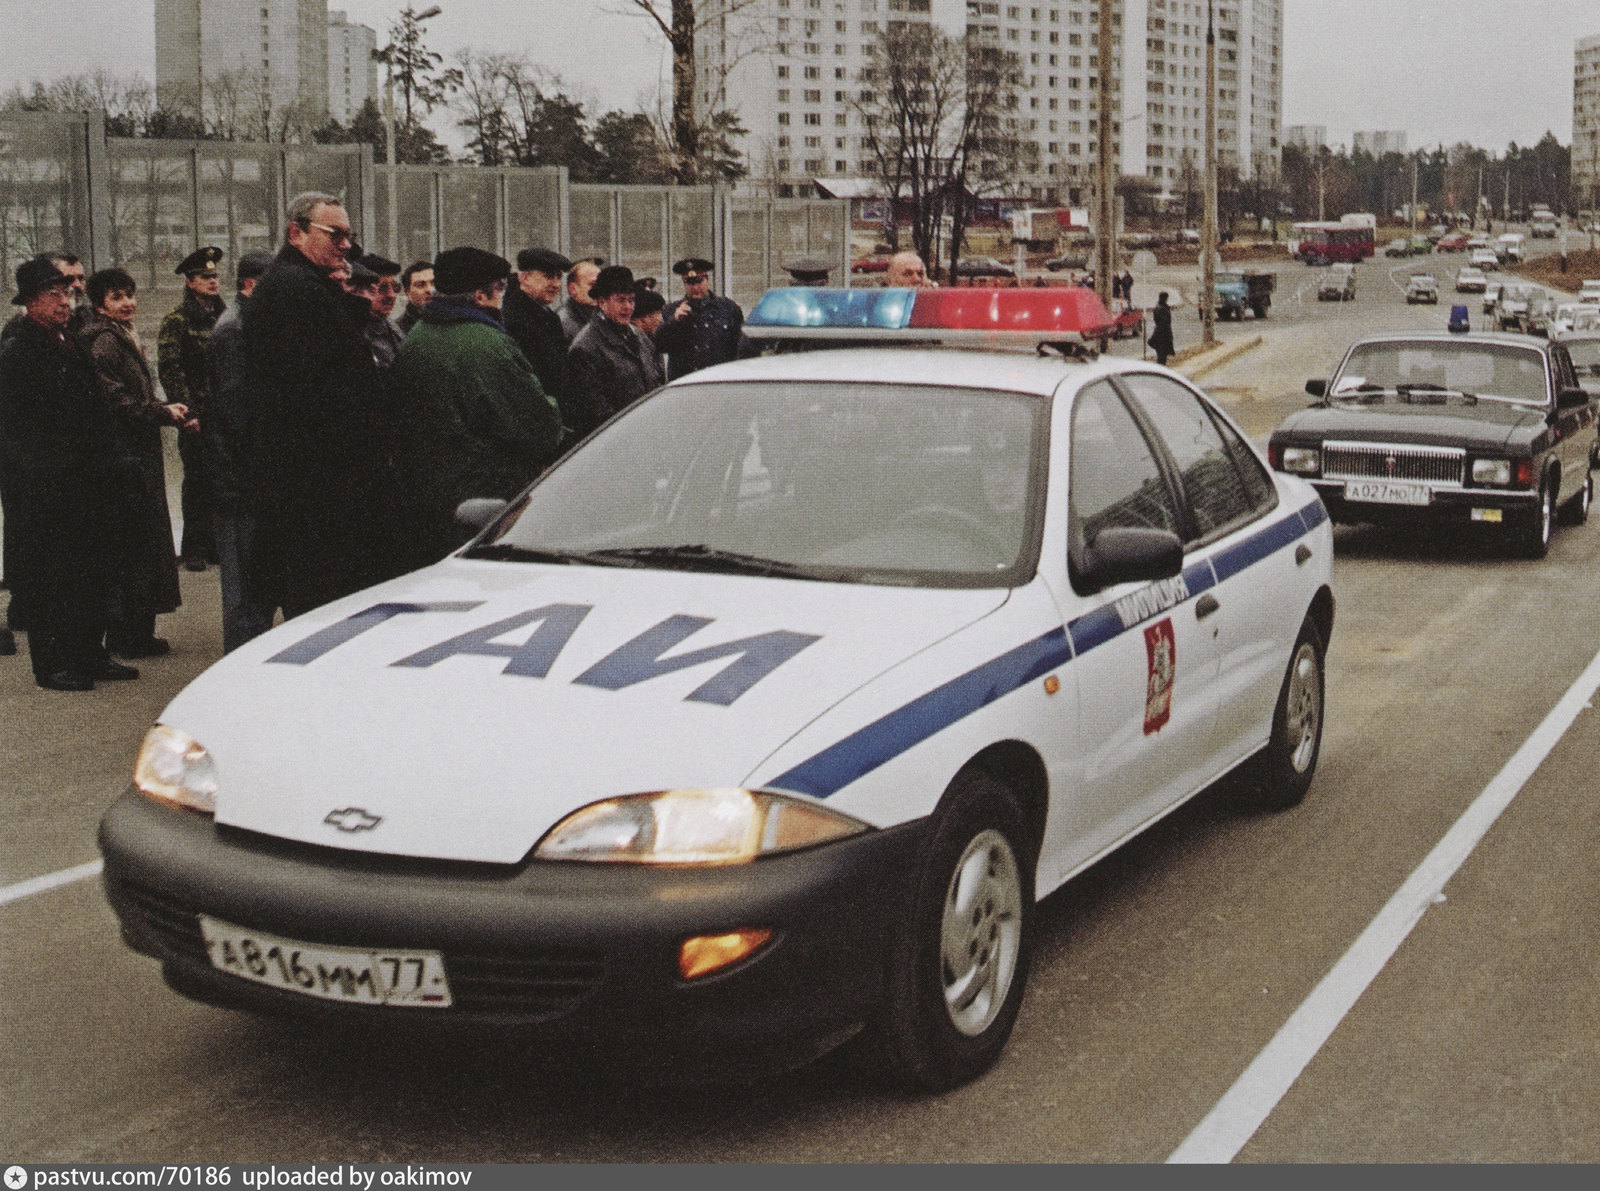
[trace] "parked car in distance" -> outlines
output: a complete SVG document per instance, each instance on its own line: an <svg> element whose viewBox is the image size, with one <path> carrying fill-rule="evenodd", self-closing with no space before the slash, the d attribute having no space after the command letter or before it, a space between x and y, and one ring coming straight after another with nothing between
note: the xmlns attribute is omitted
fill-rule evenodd
<svg viewBox="0 0 1600 1191"><path fill-rule="evenodd" d="M1348 263L1337 263L1332 266L1320 277L1318 285L1318 299L1343 301L1355 299L1356 283L1355 265Z"/></svg>
<svg viewBox="0 0 1600 1191"><path fill-rule="evenodd" d="M1384 248L1385 255L1389 257L1405 257L1410 255L1410 241L1403 236L1390 241Z"/></svg>
<svg viewBox="0 0 1600 1191"><path fill-rule="evenodd" d="M1470 265L1489 271L1499 270L1500 265L1500 258L1493 248L1485 247L1472 250L1470 258Z"/></svg>
<svg viewBox="0 0 1600 1191"><path fill-rule="evenodd" d="M1503 331L1520 331L1524 329L1524 320L1535 291L1531 285L1508 285L1503 289L1495 311L1498 328Z"/></svg>
<svg viewBox="0 0 1600 1191"><path fill-rule="evenodd" d="M1495 313L1504 288L1503 283L1491 282L1486 285L1482 306L1482 312L1487 315L1491 315Z"/></svg>
<svg viewBox="0 0 1600 1191"><path fill-rule="evenodd" d="M1593 490L1591 471L1600 421L1600 402L1580 386L1566 345L1499 333L1434 333L1375 335L1352 344L1331 380L1309 380L1305 388L1315 399L1311 408L1291 415L1270 435L1269 456L1273 466L1308 479L1317 488L1335 523L1394 522L1499 527L1509 532L1518 551L1531 559L1546 556L1558 507L1573 525L1586 521Z"/></svg>
<svg viewBox="0 0 1600 1191"><path fill-rule="evenodd" d="M1469 237L1466 233L1458 232L1452 232L1441 237L1434 247L1437 251L1450 253L1464 251L1468 247Z"/></svg>
<svg viewBox="0 0 1600 1191"><path fill-rule="evenodd" d="M1438 291L1436 279L1432 273L1418 273L1411 276L1406 289L1405 297L1408 304L1438 304Z"/></svg>
<svg viewBox="0 0 1600 1191"><path fill-rule="evenodd" d="M1047 271L1056 272L1069 272L1081 270L1087 268L1089 259L1087 253L1067 253L1044 261L1044 267Z"/></svg>
<svg viewBox="0 0 1600 1191"><path fill-rule="evenodd" d="M1523 260L1523 235L1516 233L1508 233L1498 237L1495 250L1502 261L1506 263L1517 263Z"/></svg>
<svg viewBox="0 0 1600 1191"><path fill-rule="evenodd" d="M992 257L977 257L961 260L955 268L956 277L981 277L1014 278L1015 274L1014 269Z"/></svg>
<svg viewBox="0 0 1600 1191"><path fill-rule="evenodd" d="M1578 330L1580 319L1586 324L1594 322L1600 315L1600 305L1586 304L1575 302L1565 302L1557 305L1551 321L1550 330L1551 337Z"/></svg>
<svg viewBox="0 0 1600 1191"><path fill-rule="evenodd" d="M861 258L852 262L850 271L854 274L870 274L887 272L889 262L887 257L875 256Z"/></svg>
<svg viewBox="0 0 1600 1191"><path fill-rule="evenodd" d="M1410 250L1413 255L1427 255L1433 251L1433 243L1427 235L1419 234L1412 237L1410 243Z"/></svg>
<svg viewBox="0 0 1600 1191"><path fill-rule="evenodd" d="M1579 292L1576 300L1580 303L1600 305L1600 279L1584 279L1581 283Z"/></svg>
<svg viewBox="0 0 1600 1191"><path fill-rule="evenodd" d="M1485 293L1487 286L1487 280L1482 270L1472 266L1464 266L1458 272L1455 284L1455 292L1460 293Z"/></svg>

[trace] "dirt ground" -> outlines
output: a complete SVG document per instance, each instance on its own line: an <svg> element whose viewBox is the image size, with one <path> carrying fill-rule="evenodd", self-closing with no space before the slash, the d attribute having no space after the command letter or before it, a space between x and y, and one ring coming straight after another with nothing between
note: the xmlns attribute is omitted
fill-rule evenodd
<svg viewBox="0 0 1600 1191"><path fill-rule="evenodd" d="M1547 287L1573 293L1578 291L1583 279L1600 277L1600 250L1568 251L1565 272L1561 266L1561 257L1559 252L1541 256L1512 267L1508 271Z"/></svg>

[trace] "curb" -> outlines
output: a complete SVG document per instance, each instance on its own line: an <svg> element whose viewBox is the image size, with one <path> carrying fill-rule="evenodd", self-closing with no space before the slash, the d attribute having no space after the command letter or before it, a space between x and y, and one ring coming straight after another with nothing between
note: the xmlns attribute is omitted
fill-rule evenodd
<svg viewBox="0 0 1600 1191"><path fill-rule="evenodd" d="M1194 353L1176 367L1191 380L1198 380L1261 344L1264 338L1260 335L1255 336L1217 347Z"/></svg>

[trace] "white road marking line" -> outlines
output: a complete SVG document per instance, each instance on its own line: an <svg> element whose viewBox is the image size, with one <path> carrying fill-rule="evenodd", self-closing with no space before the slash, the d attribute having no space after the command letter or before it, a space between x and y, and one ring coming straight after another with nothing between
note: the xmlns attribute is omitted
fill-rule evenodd
<svg viewBox="0 0 1600 1191"><path fill-rule="evenodd" d="M98 860L78 866L0 888L0 906L87 878L99 875L103 867L103 861Z"/></svg>
<svg viewBox="0 0 1600 1191"><path fill-rule="evenodd" d="M1577 681L1469 807L1234 1084L1167 1161L1171 1163L1229 1163L1256 1132L1430 906L1441 900L1444 887L1600 688L1600 657L1598 653Z"/></svg>

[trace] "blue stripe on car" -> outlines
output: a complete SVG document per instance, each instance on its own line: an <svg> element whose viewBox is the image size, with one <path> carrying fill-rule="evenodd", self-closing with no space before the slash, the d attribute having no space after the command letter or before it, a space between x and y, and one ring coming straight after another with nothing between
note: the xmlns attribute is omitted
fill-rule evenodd
<svg viewBox="0 0 1600 1191"><path fill-rule="evenodd" d="M1138 626L1124 626L1114 606L1108 604L1070 622L1065 629L1054 629L930 691L819 752L767 783L766 787L826 798L953 724L1037 678ZM1223 552L1234 565L1228 576L1259 560L1306 534L1327 517L1319 500ZM1195 564L1183 572L1192 597L1227 577L1213 560Z"/></svg>

